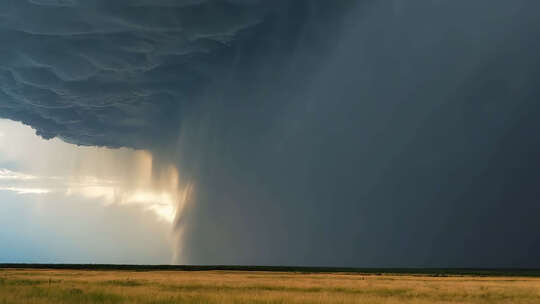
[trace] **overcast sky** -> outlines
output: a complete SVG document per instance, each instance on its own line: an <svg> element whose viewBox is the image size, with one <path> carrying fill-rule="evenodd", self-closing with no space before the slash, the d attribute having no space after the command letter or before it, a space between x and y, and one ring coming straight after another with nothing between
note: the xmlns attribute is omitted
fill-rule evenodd
<svg viewBox="0 0 540 304"><path fill-rule="evenodd" d="M1 242L12 244L0 252L0 261L35 261L358 266L485 267L540 267L540 208L537 182L540 178L540 119L540 24L537 14L540 4L537 0L411 0L340 0L220 0L115 0L48 0L16 1L0 0L0 118L0 164Z"/></svg>

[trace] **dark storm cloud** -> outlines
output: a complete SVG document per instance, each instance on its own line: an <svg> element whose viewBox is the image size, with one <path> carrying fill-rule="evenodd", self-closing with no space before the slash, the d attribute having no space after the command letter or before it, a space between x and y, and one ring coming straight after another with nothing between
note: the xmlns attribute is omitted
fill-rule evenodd
<svg viewBox="0 0 540 304"><path fill-rule="evenodd" d="M190 263L233 264L308 264L370 266L540 266L536 256L540 255L539 195L540 143L538 139L540 83L540 24L536 15L540 5L536 0L418 1L74 1L0 1L0 115L32 125L43 138L58 137L77 144L150 148L157 157L175 162L184 178L195 183L196 193L193 204L177 219L183 234L182 253Z"/></svg>
<svg viewBox="0 0 540 304"><path fill-rule="evenodd" d="M2 116L21 121L34 127L41 136L48 138L59 136L68 141L79 144L94 145L145 147L169 138L167 132L177 132L182 114L213 79L219 77L223 63L222 50L241 38L243 33L262 21L261 6L252 1L79 1L56 0L12 1L2 0L0 4L0 75Z"/></svg>

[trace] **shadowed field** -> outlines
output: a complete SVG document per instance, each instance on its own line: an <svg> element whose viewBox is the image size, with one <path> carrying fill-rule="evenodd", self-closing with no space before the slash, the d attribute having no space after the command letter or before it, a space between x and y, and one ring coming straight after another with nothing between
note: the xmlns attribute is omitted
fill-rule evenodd
<svg viewBox="0 0 540 304"><path fill-rule="evenodd" d="M52 303L153 303L157 304L176 303L532 303L540 303L540 278L528 277L512 277L438 276L391 274L378 275L355 273L312 273L237 271L122 271L27 269L0 269L0 304L19 303L45 304Z"/></svg>

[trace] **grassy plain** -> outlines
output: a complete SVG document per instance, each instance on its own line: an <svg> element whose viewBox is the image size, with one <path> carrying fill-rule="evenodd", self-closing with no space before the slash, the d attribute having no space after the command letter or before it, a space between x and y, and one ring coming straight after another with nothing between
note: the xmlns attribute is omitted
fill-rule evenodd
<svg viewBox="0 0 540 304"><path fill-rule="evenodd" d="M388 304L407 303L540 303L540 278L530 277L513 277L439 276L392 274L324 273L265 272L243 271L112 271L76 270L26 269L0 269L0 304L100 303L105 304L130 303L166 304L173 303L384 303Z"/></svg>

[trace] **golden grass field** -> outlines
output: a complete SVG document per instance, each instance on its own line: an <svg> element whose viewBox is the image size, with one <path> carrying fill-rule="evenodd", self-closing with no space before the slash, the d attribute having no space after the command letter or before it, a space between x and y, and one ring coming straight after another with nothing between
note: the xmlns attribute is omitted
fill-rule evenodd
<svg viewBox="0 0 540 304"><path fill-rule="evenodd" d="M372 275L337 273L313 274L278 272L214 271L120 271L0 269L0 304L11 304L28 303L37 304L60 303L152 303L156 304L179 303L389 303L528 303L540 304L540 278L512 277L484 277L462 276L436 277L413 275Z"/></svg>

